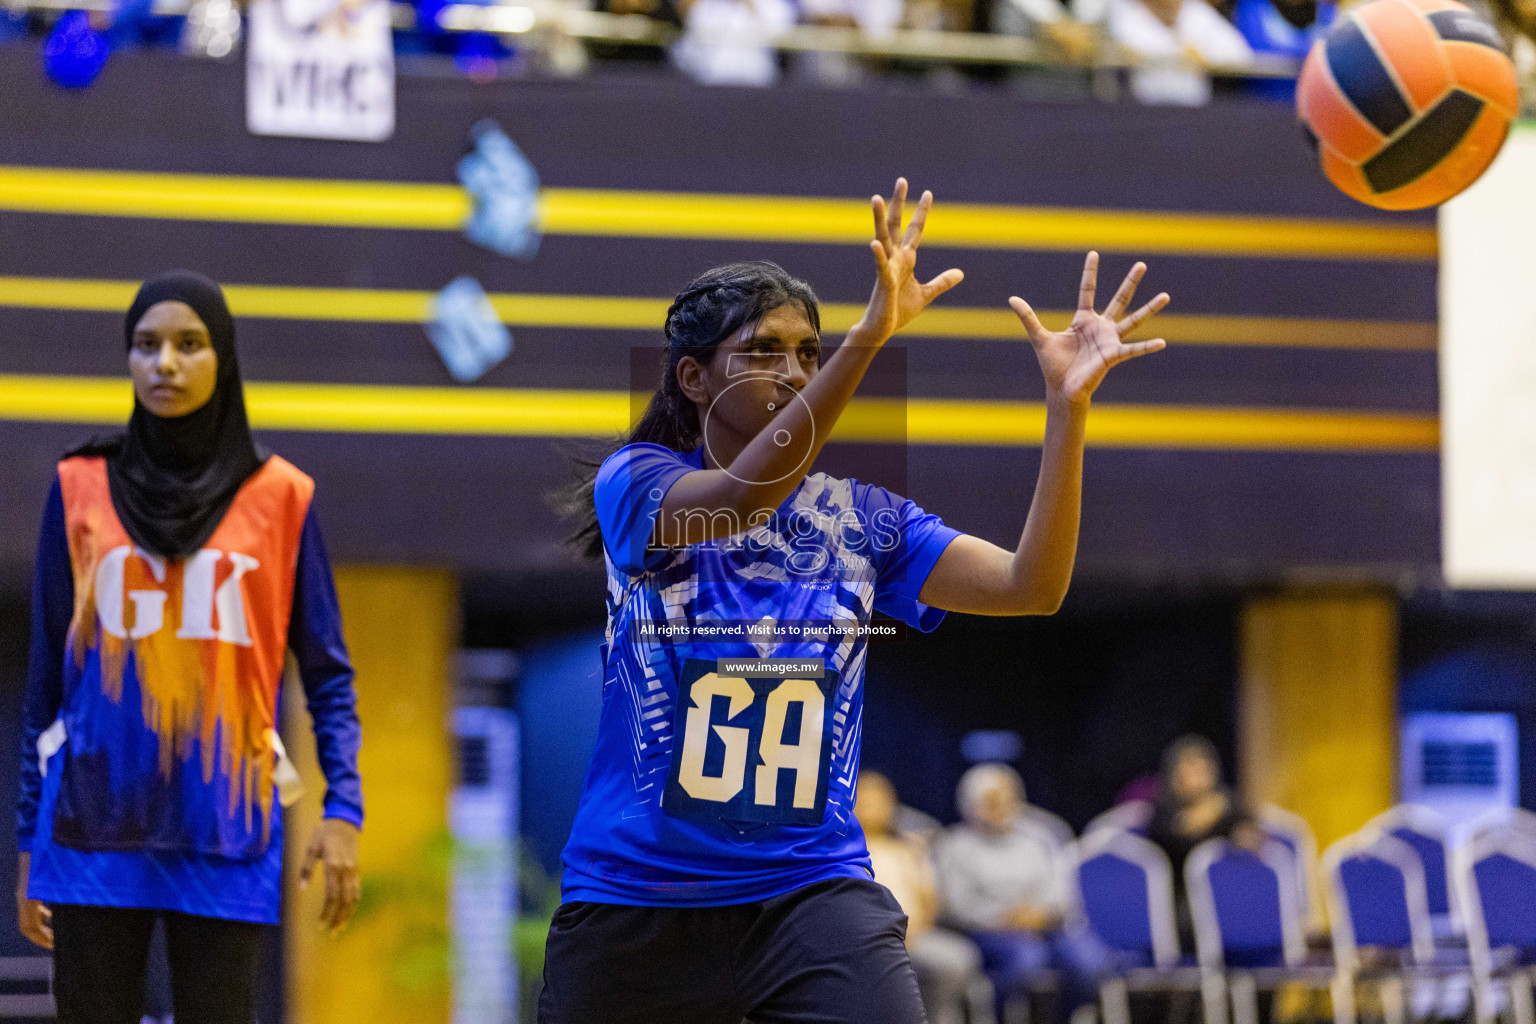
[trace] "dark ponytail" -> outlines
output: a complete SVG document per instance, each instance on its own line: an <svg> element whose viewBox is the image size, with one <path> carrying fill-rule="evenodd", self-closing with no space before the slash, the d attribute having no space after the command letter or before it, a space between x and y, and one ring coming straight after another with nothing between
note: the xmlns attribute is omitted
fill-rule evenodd
<svg viewBox="0 0 1536 1024"><path fill-rule="evenodd" d="M729 264L706 272L687 285L677 296L668 310L664 326L666 338L660 385L628 435L597 457L576 457L584 476L562 501L564 511L581 523L569 540L583 555L598 559L602 554L602 541L595 508L594 485L597 470L606 456L629 444L649 442L680 452L693 451L701 442L698 408L682 392L677 379L677 366L686 355L708 364L719 344L777 307L792 303L801 305L816 334L820 334L819 303L811 287L768 260Z"/></svg>

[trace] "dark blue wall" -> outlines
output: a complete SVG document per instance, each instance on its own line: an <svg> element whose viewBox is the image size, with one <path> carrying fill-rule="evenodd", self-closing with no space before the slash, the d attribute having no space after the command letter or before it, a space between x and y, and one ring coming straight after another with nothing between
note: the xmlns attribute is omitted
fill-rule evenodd
<svg viewBox="0 0 1536 1024"><path fill-rule="evenodd" d="M551 873L557 872L559 855L569 833L596 734L601 701L601 669L598 651L602 631L576 634L525 648L514 699L522 730L521 831L528 851Z"/></svg>

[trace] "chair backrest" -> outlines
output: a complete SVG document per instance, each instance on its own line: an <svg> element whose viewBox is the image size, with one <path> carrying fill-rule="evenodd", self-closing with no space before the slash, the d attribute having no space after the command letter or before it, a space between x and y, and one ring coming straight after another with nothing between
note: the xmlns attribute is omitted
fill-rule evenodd
<svg viewBox="0 0 1536 1024"><path fill-rule="evenodd" d="M1048 834L1054 843L1060 848L1064 848L1074 841L1075 836L1070 825L1058 815L1032 804L1025 804L1023 814L1026 820Z"/></svg>
<svg viewBox="0 0 1536 1024"><path fill-rule="evenodd" d="M1117 805L1103 812L1088 822L1083 831L1084 836L1096 831L1103 830L1144 834L1153 817L1154 805L1148 800L1132 800Z"/></svg>
<svg viewBox="0 0 1536 1024"><path fill-rule="evenodd" d="M1536 832L1513 828L1485 831L1475 836L1455 852L1454 861L1457 886L1466 923L1468 945L1475 968L1485 973L1491 968L1491 949L1514 946L1527 956L1536 946Z"/></svg>
<svg viewBox="0 0 1536 1024"><path fill-rule="evenodd" d="M1430 808L1418 805L1404 804L1393 808L1371 820L1365 828L1389 834L1412 847L1422 862L1430 914L1438 916L1458 914L1457 900L1450 879L1449 849L1447 839L1447 823L1439 813Z"/></svg>
<svg viewBox="0 0 1536 1024"><path fill-rule="evenodd" d="M1342 970L1353 971L1359 968L1358 947L1365 946L1392 949L1407 953L1418 963L1427 963L1434 957L1434 942L1425 888L1423 867L1413 847L1390 835L1370 830L1339 840L1325 852L1323 860L1328 886L1330 920L1336 961Z"/></svg>
<svg viewBox="0 0 1536 1024"><path fill-rule="evenodd" d="M1288 849L1269 841L1258 854L1221 839L1212 839L1194 848L1185 864L1186 883L1200 962L1205 967L1297 965L1305 958L1305 941L1295 891L1294 861Z"/></svg>
<svg viewBox="0 0 1536 1024"><path fill-rule="evenodd" d="M1318 860L1316 839L1310 826L1304 818L1269 803L1260 807L1257 816L1257 823L1266 836L1291 851L1296 875L1296 888L1303 923L1311 916L1314 902L1312 891L1314 875Z"/></svg>
<svg viewBox="0 0 1536 1024"><path fill-rule="evenodd" d="M1511 830L1536 833L1536 814L1521 807L1502 807L1481 814L1465 826L1462 835L1464 841L1488 832Z"/></svg>
<svg viewBox="0 0 1536 1024"><path fill-rule="evenodd" d="M1074 844L1078 898L1088 925L1100 940L1113 949L1145 954L1155 966L1168 967L1175 965L1180 954L1175 917L1171 868L1164 852L1146 839L1127 832L1099 828Z"/></svg>

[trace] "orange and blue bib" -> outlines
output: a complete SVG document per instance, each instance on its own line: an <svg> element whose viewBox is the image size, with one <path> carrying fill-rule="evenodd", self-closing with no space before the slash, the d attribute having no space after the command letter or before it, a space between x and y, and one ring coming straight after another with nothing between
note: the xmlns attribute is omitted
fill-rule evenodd
<svg viewBox="0 0 1536 1024"><path fill-rule="evenodd" d="M248 858L264 853L272 831L277 703L287 642L300 540L314 487L311 478L275 455L245 482L207 545L185 560L166 560L133 545L112 506L105 461L96 457L69 458L58 466L76 600L65 656L61 717L65 752L52 824L53 842L85 850L165 850Z"/></svg>

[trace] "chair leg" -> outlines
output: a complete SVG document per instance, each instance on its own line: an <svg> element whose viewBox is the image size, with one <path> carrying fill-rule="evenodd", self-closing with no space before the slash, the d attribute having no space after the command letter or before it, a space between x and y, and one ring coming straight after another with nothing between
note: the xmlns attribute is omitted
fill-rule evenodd
<svg viewBox="0 0 1536 1024"><path fill-rule="evenodd" d="M1227 988L1225 979L1222 973L1214 970L1203 970L1201 976L1201 986L1204 1017L1204 1024L1228 1024L1227 1005Z"/></svg>
<svg viewBox="0 0 1536 1024"><path fill-rule="evenodd" d="M1463 1020L1474 1014L1473 999L1475 980L1471 974L1452 974L1440 980L1436 987L1436 999L1428 1012L1424 1015L1427 1019L1448 1020Z"/></svg>
<svg viewBox="0 0 1536 1024"><path fill-rule="evenodd" d="M1003 1008L1004 1024L1031 1024L1032 1012L1030 993L1026 990L1009 997L1005 1002Z"/></svg>
<svg viewBox="0 0 1536 1024"><path fill-rule="evenodd" d="M1404 981L1401 977L1394 976L1384 978L1378 983L1383 1006L1384 1024L1405 1024L1405 1000Z"/></svg>
<svg viewBox="0 0 1536 1024"><path fill-rule="evenodd" d="M1446 991L1444 979L1434 978L1409 979L1405 977L1407 987L1406 1006L1407 1019L1411 1023L1422 1020L1432 1020L1439 1014L1440 1008L1446 1001Z"/></svg>
<svg viewBox="0 0 1536 1024"><path fill-rule="evenodd" d="M1123 978L1107 978L1100 983L1100 1000L1102 1016L1102 1024L1131 1024L1128 991L1128 986Z"/></svg>
<svg viewBox="0 0 1536 1024"><path fill-rule="evenodd" d="M1533 1003L1532 982L1530 973L1524 970L1518 970L1511 975L1509 982L1512 1006L1516 1024L1536 1024L1536 1012L1533 1012Z"/></svg>
<svg viewBox="0 0 1536 1024"><path fill-rule="evenodd" d="M1335 975L1330 987L1333 1006L1335 1024L1357 1024L1356 1010L1354 994L1355 985L1353 976L1349 973L1341 970Z"/></svg>
<svg viewBox="0 0 1536 1024"><path fill-rule="evenodd" d="M1494 1024L1495 1018L1495 1007L1492 980L1486 975L1474 975L1472 986L1472 997L1474 1013L1476 1024Z"/></svg>
<svg viewBox="0 0 1536 1024"><path fill-rule="evenodd" d="M997 1024L995 1010L996 1000L994 987L985 976L977 976L972 982L966 994L966 1007L968 1024Z"/></svg>
<svg viewBox="0 0 1536 1024"><path fill-rule="evenodd" d="M1247 973L1240 973L1232 976L1230 984L1233 1012L1233 1024L1258 1024L1257 987L1253 976Z"/></svg>

